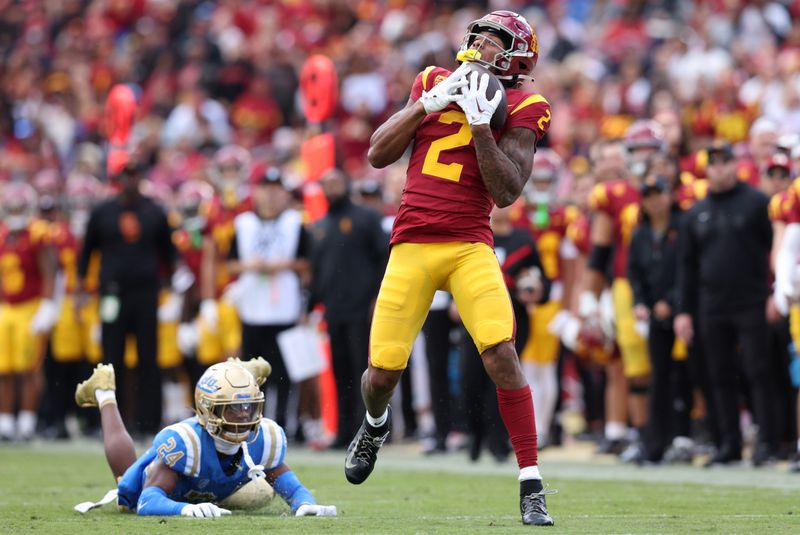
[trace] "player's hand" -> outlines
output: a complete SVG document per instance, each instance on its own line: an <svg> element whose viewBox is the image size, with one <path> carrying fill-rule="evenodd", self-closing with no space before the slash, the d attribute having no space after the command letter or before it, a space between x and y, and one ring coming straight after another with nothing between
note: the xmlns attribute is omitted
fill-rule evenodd
<svg viewBox="0 0 800 535"><path fill-rule="evenodd" d="M435 86L429 91L423 91L420 100L427 114L434 113L440 111L453 102L463 97L458 90L466 86L468 82L465 75L469 70L465 62L462 65L450 74L450 76Z"/></svg>
<svg viewBox="0 0 800 535"><path fill-rule="evenodd" d="M687 345L691 344L694 335L691 315L684 313L676 315L673 323L674 331L676 336L684 341Z"/></svg>
<svg viewBox="0 0 800 535"><path fill-rule="evenodd" d="M198 504L187 504L181 511L181 515L184 516L198 518L215 518L224 515L230 515L232 511L219 507L212 503L202 503Z"/></svg>
<svg viewBox="0 0 800 535"><path fill-rule="evenodd" d="M336 506L330 506L311 504L302 504L295 513L295 516L337 516L337 510Z"/></svg>
<svg viewBox="0 0 800 535"><path fill-rule="evenodd" d="M642 304L637 304L633 309L634 316L637 321L649 321L650 312L646 305Z"/></svg>
<svg viewBox="0 0 800 535"><path fill-rule="evenodd" d="M201 302L200 311L201 317L205 324L206 328L210 331L216 331L218 323L218 311L216 302L212 299L205 299Z"/></svg>
<svg viewBox="0 0 800 535"><path fill-rule="evenodd" d="M468 123L473 126L482 125L488 125L497 107L500 103L502 99L502 94L500 90L497 90L491 100L486 99L486 91L488 87L490 76L488 73L481 74L473 70L469 75L469 85L462 90L462 97L457 102L464 112L466 116Z"/></svg>
<svg viewBox="0 0 800 535"><path fill-rule="evenodd" d="M59 312L58 307L54 301L50 299L43 299L31 321L30 326L30 332L35 335L49 332L53 327L57 321Z"/></svg>
<svg viewBox="0 0 800 535"><path fill-rule="evenodd" d="M193 355L198 345L200 337L199 331L197 325L193 322L184 322L179 325L177 330L176 337L179 350L184 356Z"/></svg>
<svg viewBox="0 0 800 535"><path fill-rule="evenodd" d="M169 323L176 322L180 319L183 307L183 300L181 296L171 292L165 302L158 307L157 316L160 323Z"/></svg>

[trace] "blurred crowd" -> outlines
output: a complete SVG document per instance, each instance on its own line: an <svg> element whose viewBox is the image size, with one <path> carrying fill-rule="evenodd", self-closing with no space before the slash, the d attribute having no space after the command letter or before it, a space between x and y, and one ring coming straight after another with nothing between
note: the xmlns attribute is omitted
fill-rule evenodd
<svg viewBox="0 0 800 535"><path fill-rule="evenodd" d="M497 236L524 229L535 239L542 266L507 277L519 310L520 354L534 391L540 447L556 446L576 438L598 441L600 450L633 462L689 461L703 453L722 463L740 460L745 445L758 466L798 452L796 392L800 370L793 376L788 307L763 293L750 308L769 329L769 343L725 346L742 371L720 389L699 317L711 324L719 318L698 304L658 299L642 289L654 283L662 294L703 293L708 280L687 281L686 239L692 232L683 215L712 193L724 192L729 176L771 198L774 231L749 258L772 266L792 208L791 181L800 169L800 4L787 1L523 1L231 0L0 0L0 169L4 246L0 260L5 314L24 310L45 361L11 358L0 372L0 437L29 439L34 433L63 438L72 389L90 363L103 360L100 321L106 290L89 263L77 266L92 207L121 195L117 171L107 172L105 101L114 84L126 84L136 96L136 114L129 142L135 164L124 169L144 195L156 201L172 226L174 251L164 253L158 317L158 355L145 355L132 327L123 362L134 371L142 358L160 364L159 385L141 384L131 392L157 399L164 423L186 416L188 389L203 367L231 355L267 357L275 371L272 416L315 448L344 446L360 421L359 377L366 365L369 313L388 249L388 231L402 195L405 161L377 171L365 161L371 133L406 102L415 76L428 65L455 68L455 52L469 22L496 8L522 13L536 30L541 54L530 90L543 94L552 105L553 123L536 156L529 187L516 205L492 215ZM475 460L484 445L500 461L510 452L487 388L463 364L478 359L446 294L438 297L415 349L398 402L403 414L396 435L421 438L426 453L467 447ZM318 376L292 383L274 339L299 322L329 333L340 426L323 429ZM332 58L340 80L339 101L333 117L322 125L306 124L299 88L302 65L315 52ZM309 158L301 152L302 142L322 129L334 135L338 166L319 181L331 211L314 221L307 212ZM669 345L667 360L631 370L621 326L629 322L650 357ZM630 280L627 314L603 313L604 291L617 279ZM288 222L261 229L263 244L247 253L245 213L270 221L300 221L302 239ZM247 288L229 284L239 278L287 313L265 318L248 313ZM1 339L29 327L0 317ZM17 299L23 280L36 279L35 292ZM152 433L160 422L140 418L139 433ZM617 264L643 226L651 231ZM124 412L136 419L137 403L120 401ZM730 227L737 232L763 223L748 220ZM721 309L738 306L735 296L722 297ZM19 262L19 232L30 260ZM679 275L650 281L650 270ZM97 428L90 415L80 415L85 429ZM607 244L596 221L607 218ZM694 330L673 319L688 314ZM732 340L743 327L732 319ZM341 261L365 258L338 270ZM59 315L41 306L51 301Z"/></svg>

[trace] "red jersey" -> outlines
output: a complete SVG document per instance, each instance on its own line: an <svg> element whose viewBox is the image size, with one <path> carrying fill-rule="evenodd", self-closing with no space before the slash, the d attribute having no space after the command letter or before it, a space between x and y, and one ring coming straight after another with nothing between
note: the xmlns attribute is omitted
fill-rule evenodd
<svg viewBox="0 0 800 535"><path fill-rule="evenodd" d="M578 216L575 220L568 224L566 234L567 238L571 241L583 256L588 256L591 250L590 231L591 231L589 218L583 213L578 210Z"/></svg>
<svg viewBox="0 0 800 535"><path fill-rule="evenodd" d="M253 202L250 196L246 197L233 208L226 207L219 196L215 196L208 208L207 223L206 227L202 233L209 234L213 237L218 252L222 258L226 258L229 250L234 233L233 221L236 216L244 212L253 210Z"/></svg>
<svg viewBox="0 0 800 535"><path fill-rule="evenodd" d="M49 225L46 221L36 220L29 224L27 228L19 232L11 233L5 225L0 225L0 285L3 301L12 304L20 303L36 298L41 297L43 280L39 265L39 253L48 244L49 232Z"/></svg>
<svg viewBox="0 0 800 535"><path fill-rule="evenodd" d="M74 294L77 289L77 259L80 247L78 241L74 235L70 230L68 223L62 221L51 223L51 234L50 239L53 246L55 247L58 259L58 269L64 274L65 284L65 292L68 294Z"/></svg>
<svg viewBox="0 0 800 535"><path fill-rule="evenodd" d="M482 242L492 246L493 238L488 217L494 202L482 180L469 124L461 108L454 102L441 111L427 115L417 127L400 208L395 221L391 238L391 244L406 242L422 243L463 241L461 242ZM525 128L535 131L537 142L546 134L551 118L550 105L543 96L508 88L507 93L508 118L502 129L492 131L496 142L511 128ZM429 90L448 76L451 71L438 67L430 66L417 76L413 85L410 98L416 102L425 90Z"/></svg>
<svg viewBox="0 0 800 535"><path fill-rule="evenodd" d="M783 215L785 223L800 223L800 178L796 178L786 192L786 200L784 205L783 203L784 211Z"/></svg>
<svg viewBox="0 0 800 535"><path fill-rule="evenodd" d="M203 236L201 232L197 231L190 231L183 228L179 228L173 232L172 237L174 243L183 260L194 276L197 281L201 280L202 246Z"/></svg>
<svg viewBox="0 0 800 535"><path fill-rule="evenodd" d="M568 225L580 216L579 210L573 206L550 206L540 216L535 209L528 212L528 229L536 240L537 248L545 273L551 281L559 280L561 273L561 258L560 254L562 241L566 237Z"/></svg>
<svg viewBox="0 0 800 535"><path fill-rule="evenodd" d="M690 182L683 182L679 185L677 193L677 202L682 211L688 211L693 205L707 196L708 188L708 180L696 178Z"/></svg>
<svg viewBox="0 0 800 535"><path fill-rule="evenodd" d="M614 278L627 278L627 262L629 246L633 231L639 220L639 214L640 192L625 180L613 180L596 185L590 194L589 201L590 210L607 214L613 220L614 230L614 251L613 272Z"/></svg>
<svg viewBox="0 0 800 535"><path fill-rule="evenodd" d="M777 193L771 197L768 209L771 221L775 222L788 223L789 221L792 204L788 190Z"/></svg>

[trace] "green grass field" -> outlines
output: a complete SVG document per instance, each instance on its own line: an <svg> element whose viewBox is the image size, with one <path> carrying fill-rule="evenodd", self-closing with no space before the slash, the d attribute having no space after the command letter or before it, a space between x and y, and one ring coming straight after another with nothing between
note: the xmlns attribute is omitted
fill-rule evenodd
<svg viewBox="0 0 800 535"><path fill-rule="evenodd" d="M288 515L288 507L278 497L265 509L215 520L175 518L147 518L118 513L112 504L83 516L71 510L77 502L99 499L113 484L99 444L84 442L63 445L0 446L0 533L30 532L76 534L109 533L189 533L198 531L223 533L398 534L522 533L536 528L522 526L518 512L518 490L514 463L498 465L487 460L471 466L462 454L426 458L407 446L391 446L381 453L374 475L363 486L348 485L343 476L343 453L315 454L301 450L290 451L287 461L322 503L338 505L338 518L294 518ZM707 470L689 467L640 468L615 465L604 459L567 460L561 453L545 454L540 464L548 483L560 493L547 499L556 524L551 533L800 533L800 476L785 473L779 468L764 469L732 468Z"/></svg>

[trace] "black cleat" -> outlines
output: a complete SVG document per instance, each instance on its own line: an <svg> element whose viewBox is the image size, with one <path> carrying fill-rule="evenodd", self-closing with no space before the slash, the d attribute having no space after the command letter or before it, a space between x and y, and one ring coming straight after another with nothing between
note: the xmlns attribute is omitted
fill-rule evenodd
<svg viewBox="0 0 800 535"><path fill-rule="evenodd" d="M554 490L545 489L538 492L520 496L520 510L523 524L527 525L542 526L554 526L554 521L547 511L545 495L558 493Z"/></svg>
<svg viewBox="0 0 800 535"><path fill-rule="evenodd" d="M368 478L374 468L378 451L389 435L391 426L391 408L387 406L387 421L379 428L375 428L369 424L365 418L359 430L348 447L345 463L345 474L348 481L353 484L361 484Z"/></svg>
<svg viewBox="0 0 800 535"><path fill-rule="evenodd" d="M741 453L741 448L723 445L717 451L706 463L703 467L711 467L717 465L729 465L741 462L742 458Z"/></svg>

